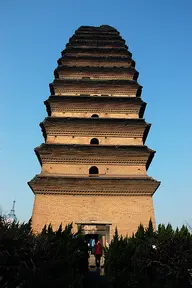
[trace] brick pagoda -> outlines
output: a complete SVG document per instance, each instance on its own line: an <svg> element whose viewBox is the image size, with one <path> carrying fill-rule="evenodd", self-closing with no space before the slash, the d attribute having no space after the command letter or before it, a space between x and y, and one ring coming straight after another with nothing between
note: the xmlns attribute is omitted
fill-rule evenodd
<svg viewBox="0 0 192 288"><path fill-rule="evenodd" d="M51 95L45 103L47 110L48 116L40 125L46 142L34 149L42 167L42 171L31 180L29 184L35 195L32 219L32 227L35 232L41 231L43 225L51 223L55 230L61 223L65 225L72 222L75 231L79 226L85 234L97 234L103 236L103 241L109 242L116 226L120 234L126 235L135 232L141 221L145 227L148 223L150 218L155 223L152 197L160 183L147 175L147 170L153 158L155 152L144 145L151 125L145 122L143 117L146 105L141 98L142 87L137 83L138 73L135 69L135 63L125 43L117 30L107 25L97 27L81 26L71 38L62 53L62 57L58 61L58 66L54 73L56 78L50 85Z"/></svg>

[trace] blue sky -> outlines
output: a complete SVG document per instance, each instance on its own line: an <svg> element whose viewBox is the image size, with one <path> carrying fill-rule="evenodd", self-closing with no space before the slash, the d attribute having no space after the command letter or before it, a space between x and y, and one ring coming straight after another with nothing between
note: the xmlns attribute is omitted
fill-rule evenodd
<svg viewBox="0 0 192 288"><path fill-rule="evenodd" d="M192 133L191 125L192 121L192 97L191 93L192 73L192 16L192 2L188 0L173 0L149 1L139 0L131 1L127 0L111 1L107 0L87 1L51 1L47 0L19 1L7 1L1 1L0 8L1 13L0 22L1 31L0 62L0 71L1 75L0 86L1 123L0 144L1 177L0 186L0 206L4 212L8 212L12 205L12 201L16 199L16 215L22 221L27 221L31 215L34 197L27 183L34 175L40 172L40 166L33 150L37 146L41 144L43 140L39 125L46 115L44 102L50 94L48 84L53 81L53 72L57 65L57 60L69 39L77 28L82 25L92 25L96 26L107 24L117 28L127 43L136 63L136 68L140 73L139 82L143 87L142 99L148 103L144 119L152 125L146 144L157 152L148 173L153 177L161 181L161 186L153 197L157 224L170 222L175 226L179 226L187 221L192 224L192 212L191 208L192 198L191 178L192 174L192 155L191 151Z"/></svg>

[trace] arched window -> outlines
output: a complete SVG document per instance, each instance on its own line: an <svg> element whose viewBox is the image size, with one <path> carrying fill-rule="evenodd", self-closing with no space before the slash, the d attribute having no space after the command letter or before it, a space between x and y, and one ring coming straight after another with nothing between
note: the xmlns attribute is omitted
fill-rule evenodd
<svg viewBox="0 0 192 288"><path fill-rule="evenodd" d="M84 76L81 78L86 80L90 79L90 77Z"/></svg>
<svg viewBox="0 0 192 288"><path fill-rule="evenodd" d="M99 171L97 167L95 166L91 166L93 167L90 167L89 171L89 175L98 175L99 173Z"/></svg>
<svg viewBox="0 0 192 288"><path fill-rule="evenodd" d="M93 138L90 140L90 144L93 144L98 145L99 144L99 140L97 138Z"/></svg>
<svg viewBox="0 0 192 288"><path fill-rule="evenodd" d="M94 114L90 117L95 118L99 118L99 115L98 114Z"/></svg>

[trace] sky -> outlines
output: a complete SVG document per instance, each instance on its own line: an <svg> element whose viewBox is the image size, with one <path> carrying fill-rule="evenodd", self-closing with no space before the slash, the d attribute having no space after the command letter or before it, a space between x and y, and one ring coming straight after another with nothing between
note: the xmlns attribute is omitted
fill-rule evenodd
<svg viewBox="0 0 192 288"><path fill-rule="evenodd" d="M7 0L0 3L0 36L1 40L0 51L0 105L1 109L0 118L1 127L0 140L0 168L1 172L0 191L0 208L6 214L11 208L14 199L16 203L16 216L21 221L27 221L31 217L34 195L26 183L41 171L40 166L33 150L44 141L39 124L46 116L46 110L43 102L50 96L49 85L54 79L53 72L57 65L57 60L69 39L77 28L82 25L98 26L105 24L115 27L126 41L136 63L136 68L140 73L138 82L143 86L142 98L147 104L145 115L146 122L153 123L145 144L157 151L147 174L160 181L161 185L153 197L157 224L170 222L174 227L187 223L192 224L192 190L191 186L192 168L192 155L191 151L192 135L191 125L192 121L192 95L191 91L192 77L192 0L139 0L131 1L127 0L111 1L107 0L87 1L50 0L16 1Z"/></svg>

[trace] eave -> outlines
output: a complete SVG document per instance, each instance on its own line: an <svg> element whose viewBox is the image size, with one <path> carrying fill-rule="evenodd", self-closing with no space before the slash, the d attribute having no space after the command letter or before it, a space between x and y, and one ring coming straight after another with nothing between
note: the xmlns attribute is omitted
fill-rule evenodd
<svg viewBox="0 0 192 288"><path fill-rule="evenodd" d="M85 33L75 33L69 40L69 41L74 40L82 40L80 39L89 41L96 40L104 40L102 41L108 40L119 41L123 41L125 44L125 41L121 36L117 34L112 34L112 35L105 33L106 34L101 34Z"/></svg>
<svg viewBox="0 0 192 288"><path fill-rule="evenodd" d="M28 184L34 193L35 194L53 194L74 195L72 196L79 195L90 196L94 195L107 196L152 196L161 183L148 176L144 177L136 176L138 177L112 177L71 177L40 175L36 175Z"/></svg>
<svg viewBox="0 0 192 288"><path fill-rule="evenodd" d="M66 48L71 47L76 47L81 48L85 47L90 48L100 48L104 49L113 48L121 48L125 50L128 50L128 46L123 43L117 42L112 42L96 41L88 43L89 42L83 41L73 41L73 42L66 44Z"/></svg>
<svg viewBox="0 0 192 288"><path fill-rule="evenodd" d="M116 30L100 30L102 29L98 30L92 30L82 29L78 29L75 31L75 35L104 35L119 36L120 34L121 33Z"/></svg>
<svg viewBox="0 0 192 288"><path fill-rule="evenodd" d="M72 60L78 60L76 59L85 60L90 60L94 61L94 60L102 62L111 62L116 61L123 62L127 62L127 61L131 62L133 61L131 57L128 54L126 57L116 56L107 56L109 57L103 56L87 56L85 55L80 57L80 56L73 54L75 55L65 55L58 60L58 64L62 64L65 60L65 59Z"/></svg>
<svg viewBox="0 0 192 288"><path fill-rule="evenodd" d="M89 39L85 37L80 37L76 35L72 36L74 37L71 37L68 43L69 43L72 47L74 43L75 44L79 43L81 45L88 45L88 46L93 44L93 46L96 45L105 45L117 44L124 47L124 46L127 47L127 45L125 45L125 40L119 37L119 38L107 37L105 38L99 37L93 36L95 37L90 37Z"/></svg>
<svg viewBox="0 0 192 288"><path fill-rule="evenodd" d="M93 159L93 163L97 162L98 163L110 163L128 164L130 160L134 161L137 157L142 158L141 163L145 161L146 169L147 170L153 158L155 151L154 151L143 145L126 145L122 146L112 145L99 145L67 144L42 144L42 145L34 149L41 166L44 160L41 160L47 158L49 163L53 162L53 163L57 162L61 163L62 162L70 162L79 163L80 160L86 163L87 160L89 164L89 158ZM115 157L112 156L115 155Z"/></svg>
<svg viewBox="0 0 192 288"><path fill-rule="evenodd" d="M119 31L115 28L111 26L107 25L93 26L89 26L83 25L81 26L74 32L79 31L93 31L95 33L96 31L100 31L98 32L103 31L110 32L110 31L114 32L118 32Z"/></svg>
<svg viewBox="0 0 192 288"><path fill-rule="evenodd" d="M118 76L123 75L123 78L127 77L131 75L132 80L137 81L139 74L135 69L134 67L114 67L112 70L110 67L82 66L74 66L60 65L55 69L54 73L55 79L59 79L61 74L62 76L64 71L64 75L66 79L68 74L69 75L74 72L78 75L79 73L79 78L80 78L85 75L86 76L92 77L93 73L95 79L97 74L98 76L99 74L98 78L102 80L102 77L109 77L109 79L112 74L113 78L113 80L116 76L118 80L120 77Z"/></svg>
<svg viewBox="0 0 192 288"><path fill-rule="evenodd" d="M114 32L113 30L109 31L108 29L108 31L104 30L91 30L83 29L79 29L75 31L75 35L104 35L119 36L120 34L121 33L116 30Z"/></svg>
<svg viewBox="0 0 192 288"><path fill-rule="evenodd" d="M70 66L60 65L54 70L57 71L78 71L92 71L90 72L100 71L104 74L108 72L115 72L119 73L130 72L134 73L137 72L134 67L114 67L112 70L111 67L101 67L85 66L80 67L82 66L75 67L77 66Z"/></svg>
<svg viewBox="0 0 192 288"><path fill-rule="evenodd" d="M107 48L103 49L103 48L96 47L98 48L92 47L80 47L82 48L76 47L66 47L61 53L63 57L69 53L75 54L73 55L77 57L80 55L77 53L92 53L90 57L93 57L94 55L94 53L100 54L104 54L107 56L105 57L110 57L109 54L114 54L114 57L116 53L122 53L122 56L116 56L119 57L127 57L127 56L131 57L132 55L132 53L125 49L121 47ZM101 57L103 56L98 56Z"/></svg>
<svg viewBox="0 0 192 288"><path fill-rule="evenodd" d="M55 79L53 83L50 84L50 91L52 95L59 93L54 91L57 89L64 89L65 91L68 89L71 91L82 90L82 94L86 91L90 90L92 93L96 93L102 94L103 90L103 89L107 89L105 93L110 94L117 94L121 95L121 90L122 92L122 97L125 93L124 91L133 89L134 90L134 94L137 98L141 96L142 86L137 83L137 81L131 80L102 80L82 79L78 79L72 80L74 79L63 80L59 79ZM95 91L99 91L100 92L95 92Z"/></svg>
<svg viewBox="0 0 192 288"><path fill-rule="evenodd" d="M57 103L64 106L67 104L72 103L77 105L80 103L82 103L84 107L88 102L89 108L90 110L92 105L98 104L102 106L106 104L110 104L114 106L111 107L121 104L126 106L125 107L130 109L133 107L139 107L139 118L143 118L143 117L145 110L147 104L140 98L124 97L118 97L104 96L100 97L96 96L84 95L85 96L79 95L81 96L72 96L74 97L68 96L50 96L44 103L46 107L48 115L49 116L51 116L52 110L51 106L53 105L51 104ZM118 105L118 109L120 109L119 107ZM98 112L99 114L99 110L98 108ZM75 112L75 107L74 110Z"/></svg>
<svg viewBox="0 0 192 288"><path fill-rule="evenodd" d="M47 138L47 129L52 128L52 132L55 129L60 129L69 135L76 135L74 129L76 129L78 135L87 135L84 133L92 131L92 134L96 137L101 132L101 128L103 128L102 134L111 135L111 128L113 128L113 137L115 133L118 135L120 134L122 138L124 133L129 133L128 127L132 131L136 129L141 129L143 134L143 143L145 143L151 124L145 122L144 119L133 119L101 118L82 118L78 117L78 118L72 117L74 118L66 117L47 117L44 121L39 124L42 130L45 141ZM119 132L121 128L122 132Z"/></svg>

